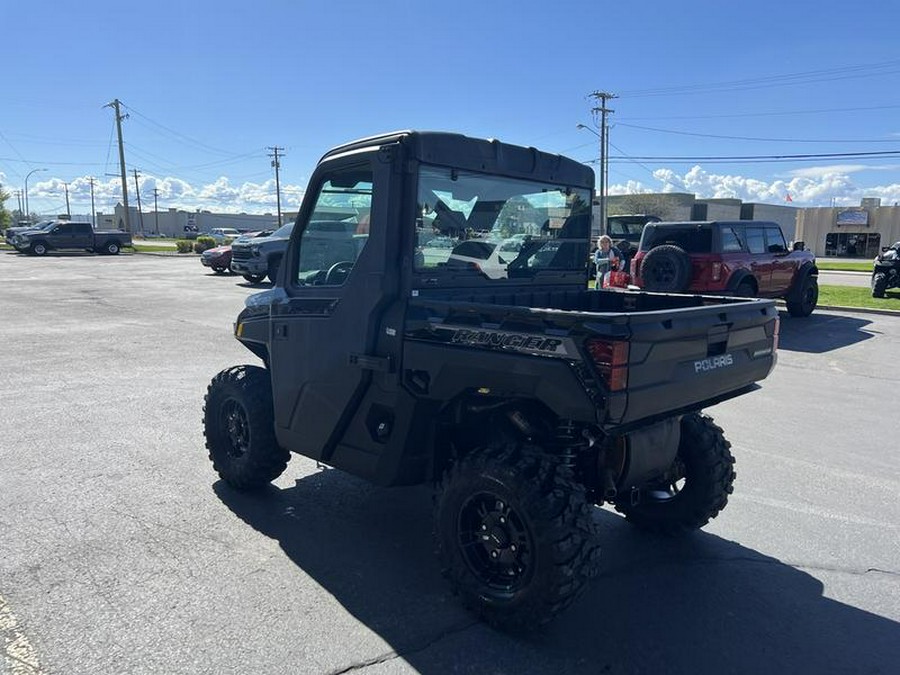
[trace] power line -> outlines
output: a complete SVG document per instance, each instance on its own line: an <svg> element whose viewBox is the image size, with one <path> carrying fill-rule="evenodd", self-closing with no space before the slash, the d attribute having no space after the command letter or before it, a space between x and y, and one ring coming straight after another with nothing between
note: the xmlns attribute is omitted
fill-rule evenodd
<svg viewBox="0 0 900 675"><path fill-rule="evenodd" d="M209 145L168 127L151 119L133 108L129 106L125 106L128 111L157 127L158 127L179 138L194 144L199 147L218 153L227 155L234 154L230 151L221 149Z"/></svg>
<svg viewBox="0 0 900 675"><path fill-rule="evenodd" d="M791 85L886 75L900 72L900 60L891 60L886 62L800 72L702 84L674 86L625 91L621 93L621 97L636 98L641 97L683 95L724 91L732 91L787 86Z"/></svg>
<svg viewBox="0 0 900 675"><path fill-rule="evenodd" d="M824 159L893 159L900 156L900 151L885 151L866 153L832 153L789 155L719 156L631 156L625 155L611 156L607 159L613 163L618 163L642 161L656 161L676 164L695 163L701 162L711 164L734 164L738 163L745 164L779 163L796 162L812 162ZM597 158L581 160L582 164L597 165L601 161Z"/></svg>
<svg viewBox="0 0 900 675"><path fill-rule="evenodd" d="M765 142L784 142L807 143L888 143L897 144L899 139L807 139L785 138L767 138L708 134L656 128L617 122L617 124L625 127L655 132L689 136L731 140L739 140Z"/></svg>
<svg viewBox="0 0 900 675"><path fill-rule="evenodd" d="M678 115L642 117L632 117L618 118L620 124L622 119L629 121L649 121L660 120L664 121L677 120L693 120L761 117L771 117L814 114L875 111L880 111L900 108L900 105L884 105L878 106L839 108L780 111L756 112L698 115Z"/></svg>

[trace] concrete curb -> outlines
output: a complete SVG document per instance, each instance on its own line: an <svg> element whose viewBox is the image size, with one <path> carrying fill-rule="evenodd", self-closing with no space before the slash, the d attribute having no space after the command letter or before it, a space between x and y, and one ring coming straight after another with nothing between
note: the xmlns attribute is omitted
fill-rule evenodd
<svg viewBox="0 0 900 675"><path fill-rule="evenodd" d="M817 305L815 311L824 310L848 312L892 316L900 316L900 310L881 309L871 308L824 305ZM781 301L776 301L776 306L780 309L786 309L786 304Z"/></svg>

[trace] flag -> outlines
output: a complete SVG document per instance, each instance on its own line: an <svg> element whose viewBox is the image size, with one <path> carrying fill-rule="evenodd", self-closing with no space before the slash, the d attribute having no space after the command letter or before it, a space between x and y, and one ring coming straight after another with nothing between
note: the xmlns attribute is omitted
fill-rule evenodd
<svg viewBox="0 0 900 675"><path fill-rule="evenodd" d="M787 202L792 202L793 200L790 194L791 193L786 193L785 200Z"/></svg>

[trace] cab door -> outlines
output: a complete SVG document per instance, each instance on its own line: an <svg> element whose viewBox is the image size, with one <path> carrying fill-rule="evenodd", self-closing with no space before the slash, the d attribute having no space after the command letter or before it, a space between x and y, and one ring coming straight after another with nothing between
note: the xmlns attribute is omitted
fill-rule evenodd
<svg viewBox="0 0 900 675"><path fill-rule="evenodd" d="M794 260L789 257L789 252L780 227L776 226L766 226L767 249L772 258L772 267L771 288L773 294L784 295L791 287L794 273L797 266Z"/></svg>
<svg viewBox="0 0 900 675"><path fill-rule="evenodd" d="M772 256L768 253L764 227L747 225L745 231L746 243L750 260L750 268L758 283L758 292L760 296L765 297L771 294L773 269Z"/></svg>
<svg viewBox="0 0 900 675"><path fill-rule="evenodd" d="M395 378L392 366L398 356L390 345L378 340L382 318L391 294L385 271L387 242L386 223L391 174L388 163L379 160L375 152L330 160L314 174L281 269L271 308L270 362L275 406L276 432L280 444L293 451L328 462L368 389L374 385L390 389Z"/></svg>

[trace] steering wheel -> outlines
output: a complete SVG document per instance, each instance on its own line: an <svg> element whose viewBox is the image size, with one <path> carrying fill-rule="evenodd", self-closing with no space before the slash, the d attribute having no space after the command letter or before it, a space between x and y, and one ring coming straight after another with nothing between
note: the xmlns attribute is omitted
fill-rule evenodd
<svg viewBox="0 0 900 675"><path fill-rule="evenodd" d="M339 285L343 284L354 265L354 261L339 261L331 266L328 270L325 276L324 283L326 285Z"/></svg>

